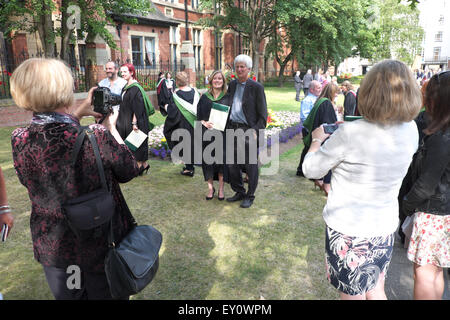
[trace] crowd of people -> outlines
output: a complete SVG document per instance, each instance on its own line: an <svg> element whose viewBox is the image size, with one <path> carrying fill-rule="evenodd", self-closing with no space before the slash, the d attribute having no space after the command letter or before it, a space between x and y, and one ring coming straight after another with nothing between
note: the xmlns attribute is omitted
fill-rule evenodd
<svg viewBox="0 0 450 320"><path fill-rule="evenodd" d="M364 78L358 91L347 81L338 86L336 81L320 72L315 80L310 70L300 82L306 97L302 100L300 114L304 146L296 174L311 179L328 197L322 213L326 224L325 254L327 279L339 292L341 299L386 299L384 285L393 251L394 235L399 227L399 207L402 215L413 219L413 230L404 238L409 241L408 257L414 264L414 299L441 299L444 288L443 269L450 267L450 221L448 212L450 188L450 72L436 73L424 85L422 94L413 74L404 63L393 60L386 60L375 65ZM29 126L16 129L12 134L13 161L20 182L27 188L31 201L30 225L35 259L42 264L49 287L56 299L112 299L104 270L104 259L108 246L107 235L100 226L92 231L88 239L79 239L67 223L62 205L71 199L100 188L101 183L92 146L88 143L82 145L78 160L72 165L71 160L82 117L91 116L102 122L89 125L98 144L107 182L113 196L116 210L113 216L114 237L118 242L137 224L121 192L119 183L125 183L149 170L147 140L134 149L125 142L132 131L141 131L146 135L153 129L149 117L156 111L137 80L134 66L128 63L120 67L111 62L106 65L107 78L98 84L122 96L122 102L106 116L92 111L93 88L80 106L73 111L73 79L69 69L63 62L53 59L28 59L16 69L11 78L11 94L18 107L33 111L33 117ZM177 139L177 129L183 129L192 136L198 124L203 134L218 129L221 139L226 140L225 132L216 128L210 117L215 109L227 110L226 129L247 132L243 146L234 145L231 164L225 161L226 153L211 163L202 158L201 167L208 191L204 200L213 200L216 191L214 181L218 181L218 200L225 199L224 186L228 182L235 194L225 200L231 202L240 201L240 207L249 208L253 204L259 177L258 164L252 161L251 151L267 124L267 104L263 86L248 77L252 67L251 57L239 54L233 63L237 78L227 83L223 72L217 69L208 77L209 89L202 95L190 85L186 72L176 73L174 82L170 73L161 74L157 85L158 109L165 117L164 134L171 149L184 142ZM0 169L0 226L5 224L12 228L14 220L7 199L3 176ZM193 138L188 148L183 149L184 166L180 174L191 177L195 174L194 143ZM81 266L83 280L81 289L67 288L67 268L71 265ZM344 106L338 107L335 99L341 91L345 95ZM202 151L210 147L214 140L202 140ZM346 116L355 117L356 121L344 121ZM236 161L242 152L245 156L243 162ZM248 184L246 191L243 177L245 173Z"/></svg>
<svg viewBox="0 0 450 320"><path fill-rule="evenodd" d="M340 86L345 98L343 110L336 108L334 100L339 89L330 83L324 86L320 94L313 93L315 85L310 85L309 94L302 101L300 115L303 125L304 147L296 175L309 178L325 192L328 200L322 212L326 225L326 260L328 281L338 290L342 299L386 299L384 288L385 279L392 256L395 231L402 233L405 217L411 217L413 227L409 234L403 237L406 241L408 259L414 263L414 299L441 299L444 291L443 268L450 268L450 221L448 208L450 160L450 148L448 142L450 135L450 71L436 73L422 84L422 93L415 76L404 63L393 60L386 60L375 65L365 76L358 91L347 80ZM354 121L337 121L336 116L339 112L352 117ZM336 124L334 131L327 131L327 124Z"/></svg>
<svg viewBox="0 0 450 320"><path fill-rule="evenodd" d="M70 200L99 189L101 183L93 147L90 143L83 143L74 164L72 157L78 136L81 132L80 120L86 116L93 116L97 121L89 127L98 145L108 187L114 199L115 208L112 233L117 243L137 225L122 194L119 183L125 183L149 170L147 135L153 126L148 119L155 111L147 95L136 79L136 71L132 64L121 65L118 77L119 66L110 61L106 66L107 78L98 83L123 97L120 105L113 106L107 115L95 112L92 107L93 94L97 87L91 88L85 101L73 111L73 78L69 68L60 60L32 58L25 61L15 70L11 78L11 94L17 106L34 112L31 122L27 127L15 129L12 135L12 149L14 166L20 182L27 188L31 201L31 213L30 224L35 259L42 264L49 287L56 299L111 299L104 261L108 248L108 229L102 225L92 229L80 239L65 216L64 205ZM212 200L215 192L213 180L219 180L218 200L225 200L224 183L229 182L235 194L227 198L228 202L240 201L240 208L249 208L253 203L258 182L258 164L251 162L250 145L255 144L259 131L265 129L268 113L263 85L247 77L253 67L250 56L238 55L234 63L237 77L227 85L224 75L221 71L214 71L209 78L210 90L200 97L198 91L190 87L188 75L184 72L176 73L176 83L168 72L158 82L158 108L165 117L164 133L169 145L173 150L180 142L175 138L177 129L185 129L193 136L194 127L199 123L204 131L217 130L209 118L215 103L229 109L224 120L227 130L242 130L247 138L243 147L237 144L233 150L234 156L245 154L244 161L208 163L202 160L204 178L208 185L206 200ZM7 201L3 176L0 174L0 222L12 228L14 219ZM78 265L82 271L81 288L69 288L67 268L72 265ZM147 137L140 145L126 143L130 134L135 131L144 133ZM185 161L181 175L193 177L194 173L194 161ZM244 188L243 173L248 175L248 189ZM190 146L184 153L193 153L193 138ZM183 154L183 160L192 158ZM204 142L203 149L210 143Z"/></svg>

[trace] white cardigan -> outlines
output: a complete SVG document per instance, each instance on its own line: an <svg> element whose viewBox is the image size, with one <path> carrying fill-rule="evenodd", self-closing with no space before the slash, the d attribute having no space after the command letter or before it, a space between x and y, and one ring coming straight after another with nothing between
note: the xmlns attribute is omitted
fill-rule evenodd
<svg viewBox="0 0 450 320"><path fill-rule="evenodd" d="M362 119L343 123L326 141L317 152L308 152L303 163L303 172L308 179L321 179L330 169L332 170L331 189L328 195L328 199L323 211L324 220L329 227L339 232L350 236L367 237L382 236L392 234L398 226L398 195L401 184L411 162L412 158L418 147L418 130L414 121L390 126L371 123Z"/></svg>

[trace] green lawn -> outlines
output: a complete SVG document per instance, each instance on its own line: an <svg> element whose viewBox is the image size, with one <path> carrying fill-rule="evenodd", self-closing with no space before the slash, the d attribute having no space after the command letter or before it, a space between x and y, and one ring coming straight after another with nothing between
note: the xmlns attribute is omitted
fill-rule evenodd
<svg viewBox="0 0 450 320"><path fill-rule="evenodd" d="M241 299L338 299L336 292L326 281L324 262L324 237L325 227L321 214L326 198L318 190L314 190L312 181L294 176L302 146L297 145L280 156L280 166L277 174L272 176L260 176L255 203L250 209L240 209L238 203L229 204L225 201L204 201L207 189L199 167L193 179L180 175L181 166L151 158L149 174L121 186L129 207L140 224L151 224L162 232L163 238L159 271L153 282L142 292L132 297L134 299ZM10 135L13 128L0 128L0 164L5 174L9 199L15 215L15 226L7 242L0 244L0 290L6 299L53 299L46 282L42 267L34 260L29 225L30 202L25 188L19 183L14 171L11 158ZM267 88L266 92L270 109L297 111L294 90ZM225 191L227 197L233 194L228 184Z"/></svg>

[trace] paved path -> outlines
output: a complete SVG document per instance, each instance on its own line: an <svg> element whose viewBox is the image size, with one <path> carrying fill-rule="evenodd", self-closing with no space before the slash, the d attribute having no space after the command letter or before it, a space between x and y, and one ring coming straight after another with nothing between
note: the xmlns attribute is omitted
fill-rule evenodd
<svg viewBox="0 0 450 320"><path fill-rule="evenodd" d="M387 277L385 287L386 295L389 300L413 300L413 289L414 285L413 274L413 263L406 258L406 250L400 242L400 238L396 235L393 255ZM448 269L444 269L444 273L446 286L443 297L446 300L450 300L450 282L448 273Z"/></svg>

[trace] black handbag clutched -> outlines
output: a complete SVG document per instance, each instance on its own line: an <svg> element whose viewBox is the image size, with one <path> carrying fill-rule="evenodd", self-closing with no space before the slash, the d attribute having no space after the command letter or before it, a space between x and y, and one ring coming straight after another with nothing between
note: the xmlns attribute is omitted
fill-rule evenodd
<svg viewBox="0 0 450 320"><path fill-rule="evenodd" d="M105 224L112 219L115 209L115 205L114 200L107 186L104 170L98 146L92 130L83 126L77 138L72 156L72 163L75 164L80 150L86 135L87 135L92 145L101 182L101 188L75 198L68 201L62 206L67 220L70 227L77 237L83 239L92 235L91 231Z"/></svg>
<svg viewBox="0 0 450 320"><path fill-rule="evenodd" d="M123 298L137 293L144 289L153 279L159 267L159 252L162 242L162 235L158 230L148 225L136 226L117 246L114 242L112 228L111 226L111 247L106 256L105 261L105 270L108 283L110 287L111 294L113 298Z"/></svg>

